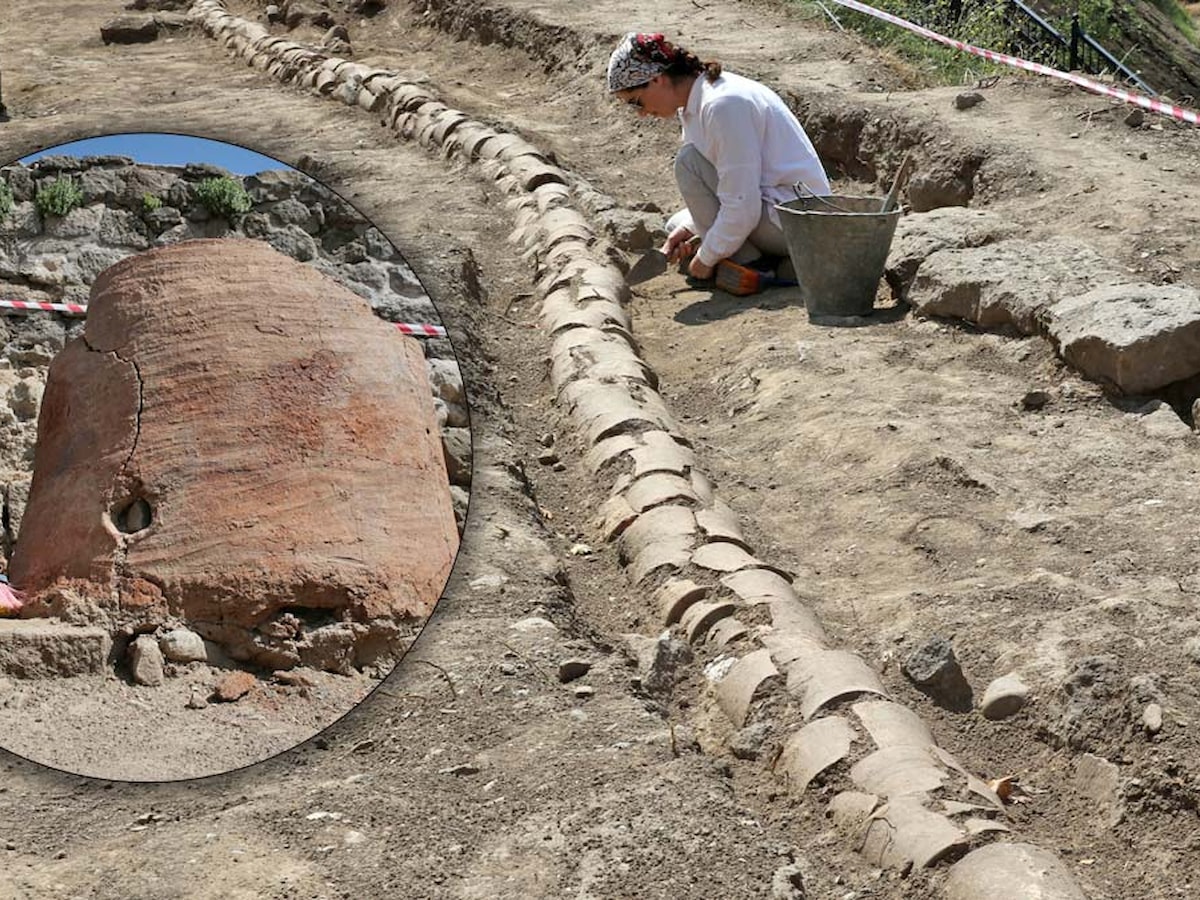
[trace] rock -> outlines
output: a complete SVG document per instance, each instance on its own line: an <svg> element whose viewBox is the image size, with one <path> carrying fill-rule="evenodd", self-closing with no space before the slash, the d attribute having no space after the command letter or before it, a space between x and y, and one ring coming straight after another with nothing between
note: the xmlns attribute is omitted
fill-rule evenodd
<svg viewBox="0 0 1200 900"><path fill-rule="evenodd" d="M77 627L43 619L1 619L0 624L0 673L22 679L38 679L100 674L105 671L112 644L108 631L97 627Z"/></svg>
<svg viewBox="0 0 1200 900"><path fill-rule="evenodd" d="M1194 663L1200 665L1200 636L1195 636L1188 639L1184 645L1184 651L1188 658Z"/></svg>
<svg viewBox="0 0 1200 900"><path fill-rule="evenodd" d="M1124 124L1132 128L1139 128L1145 123L1145 116L1143 112L1140 108L1134 108L1124 118Z"/></svg>
<svg viewBox="0 0 1200 900"><path fill-rule="evenodd" d="M955 109L960 111L969 109L985 101L985 97L981 93L975 92L963 92L956 95L954 99L954 105Z"/></svg>
<svg viewBox="0 0 1200 900"><path fill-rule="evenodd" d="M294 197L287 197L271 206L269 210L271 216L275 217L281 225L296 225L309 234L315 233L316 225L313 214L308 205Z"/></svg>
<svg viewBox="0 0 1200 900"><path fill-rule="evenodd" d="M887 262L888 272L906 292L923 261L940 249L978 247L1017 235L1019 230L1013 223L990 211L955 207L947 207L904 216L899 220Z"/></svg>
<svg viewBox="0 0 1200 900"><path fill-rule="evenodd" d="M595 694L595 688L585 685L574 688L572 692L576 699L583 700L590 700Z"/></svg>
<svg viewBox="0 0 1200 900"><path fill-rule="evenodd" d="M349 0L347 7L347 11L352 14L366 17L370 17L387 8L388 0Z"/></svg>
<svg viewBox="0 0 1200 900"><path fill-rule="evenodd" d="M328 28L333 26L335 22L330 11L319 6L304 2L290 2L284 5L284 24L290 29L305 23L321 28Z"/></svg>
<svg viewBox="0 0 1200 900"><path fill-rule="evenodd" d="M1163 709L1161 705L1157 703L1150 703L1145 708L1143 712L1141 721L1144 728L1148 734L1152 735L1157 734L1161 731L1163 724Z"/></svg>
<svg viewBox="0 0 1200 900"><path fill-rule="evenodd" d="M1006 718L1018 712L1026 703L1029 693L1029 689L1016 674L1009 674L1001 677L990 683L986 689L981 704L981 713L986 719L996 720Z"/></svg>
<svg viewBox="0 0 1200 900"><path fill-rule="evenodd" d="M640 688L648 695L669 695L673 689L678 669L692 661L693 652L689 644L672 637L669 631L665 631L656 639L634 634L623 636L628 651L637 664Z"/></svg>
<svg viewBox="0 0 1200 900"><path fill-rule="evenodd" d="M98 235L101 242L107 246L125 247L137 250L145 249L151 245L145 225L139 216L125 210L105 208L101 218Z"/></svg>
<svg viewBox="0 0 1200 900"><path fill-rule="evenodd" d="M455 516L456 526L461 533L464 526L469 506L469 494L463 487L456 485L450 485L450 491L453 511Z"/></svg>
<svg viewBox="0 0 1200 900"><path fill-rule="evenodd" d="M558 630L554 624L545 618L536 616L530 616L515 622L509 627L522 633L547 632L553 632Z"/></svg>
<svg viewBox="0 0 1200 900"><path fill-rule="evenodd" d="M208 704L201 692L197 688L193 687L189 699L185 705L186 708L195 710L207 708Z"/></svg>
<svg viewBox="0 0 1200 900"><path fill-rule="evenodd" d="M44 392L44 388L40 380L33 378L18 380L8 392L6 399L9 407L18 419L29 421L37 417Z"/></svg>
<svg viewBox="0 0 1200 900"><path fill-rule="evenodd" d="M390 260L397 256L395 249L389 240L377 228L368 228L362 237L363 245L368 256L380 260Z"/></svg>
<svg viewBox="0 0 1200 900"><path fill-rule="evenodd" d="M220 678L215 685L210 699L217 702L234 702L249 693L256 683L256 678L248 672L239 670L227 673Z"/></svg>
<svg viewBox="0 0 1200 900"><path fill-rule="evenodd" d="M154 41L158 36L159 26L154 15L149 14L122 15L112 19L102 26L100 30L102 41L106 44L123 44L142 43Z"/></svg>
<svg viewBox="0 0 1200 900"><path fill-rule="evenodd" d="M1050 394L1045 391L1039 390L1028 391L1021 399L1020 404L1021 408L1026 411L1039 411L1045 408L1052 399Z"/></svg>
<svg viewBox="0 0 1200 900"><path fill-rule="evenodd" d="M776 870L772 875L771 900L806 900L807 894L804 886L803 873L803 866L799 863L793 863Z"/></svg>
<svg viewBox="0 0 1200 900"><path fill-rule="evenodd" d="M321 40L320 46L339 55L346 55L351 47L349 33L345 26L336 23L326 31Z"/></svg>
<svg viewBox="0 0 1200 900"><path fill-rule="evenodd" d="M45 225L45 232L48 236L63 239L80 238L95 234L99 227L101 221L107 210L99 205L77 207L69 211L65 216L48 216Z"/></svg>
<svg viewBox="0 0 1200 900"><path fill-rule="evenodd" d="M543 465L550 466L560 461L559 460L558 454L552 451L545 451L538 454L536 458L539 463Z"/></svg>
<svg viewBox="0 0 1200 900"><path fill-rule="evenodd" d="M469 429L461 428L447 428L442 433L441 439L443 448L445 468L450 483L466 487L471 484L471 438Z"/></svg>
<svg viewBox="0 0 1200 900"><path fill-rule="evenodd" d="M451 359L430 359L428 363L429 380L435 395L447 402L461 405L466 403L466 398L462 375L458 365Z"/></svg>
<svg viewBox="0 0 1200 900"><path fill-rule="evenodd" d="M1120 769L1108 760L1090 753L1083 753L1076 763L1075 782L1076 789L1086 798L1092 802L1104 825L1112 827L1120 823L1124 815L1124 805L1121 793Z"/></svg>
<svg viewBox="0 0 1200 900"><path fill-rule="evenodd" d="M288 224L277 230L272 231L268 236L268 243L278 251L299 261L304 262L314 259L317 255L317 245L311 236L303 229L296 225Z"/></svg>
<svg viewBox="0 0 1200 900"><path fill-rule="evenodd" d="M455 766L449 767L439 770L439 774L450 775L458 777L463 777L477 774L481 771L478 766L471 764L460 764Z"/></svg>
<svg viewBox="0 0 1200 900"><path fill-rule="evenodd" d="M573 658L564 661L559 664L558 671L558 678L561 683L568 683L584 676L590 671L592 664L586 660L577 658Z"/></svg>
<svg viewBox="0 0 1200 900"><path fill-rule="evenodd" d="M165 633L159 637L159 646L165 658L170 661L179 663L202 662L207 660L207 652L203 638L195 632L185 628L177 628Z"/></svg>
<svg viewBox="0 0 1200 900"><path fill-rule="evenodd" d="M1119 278L1102 257L1084 246L1061 239L1033 242L1013 239L980 247L941 250L929 256L917 271L907 298L919 314L962 319L983 327L1012 326L1025 335L1035 333L1046 310L1064 297L1069 297ZM1036 266L1029 265L1032 258L1038 261Z"/></svg>
<svg viewBox="0 0 1200 900"><path fill-rule="evenodd" d="M764 744L771 733L773 727L765 721L747 726L734 733L729 739L728 744L730 751L736 758L746 760L754 760L760 757Z"/></svg>
<svg viewBox="0 0 1200 900"><path fill-rule="evenodd" d="M1101 287L1060 300L1050 308L1047 330L1063 359L1089 378L1111 384L1127 394L1150 394L1170 384L1200 373L1200 291L1185 285L1118 284Z"/></svg>
<svg viewBox="0 0 1200 900"><path fill-rule="evenodd" d="M335 283L255 240L192 241L129 257L101 274L94 287L84 340L71 341L51 364L33 465L37 473L10 568L15 581L33 596L66 579L87 585L118 627L158 624L165 609L241 659L275 669L320 657L339 667L379 656L381 643L401 651L408 641L397 624L424 620L440 595L457 548L458 534L432 407L423 347L372 316L365 303ZM353 623L331 635L317 631L274 638L257 631L294 606ZM151 523L125 543L136 518ZM194 363L184 374L177 364L182 354ZM330 515L350 502L356 513Z"/></svg>
<svg viewBox="0 0 1200 900"><path fill-rule="evenodd" d="M553 432L545 432L539 436L539 442L543 447L548 448L553 447L555 443L555 436Z"/></svg>
<svg viewBox="0 0 1200 900"><path fill-rule="evenodd" d="M972 694L970 687L955 656L951 643L940 636L934 636L915 649L902 664L902 671L915 685L941 705L951 709L962 711L970 709Z"/></svg>
<svg viewBox="0 0 1200 900"><path fill-rule="evenodd" d="M1139 423L1143 430L1151 437L1168 440L1190 439L1194 438L1194 433L1189 425L1181 419L1168 403L1156 402L1153 409L1139 416Z"/></svg>
<svg viewBox="0 0 1200 900"><path fill-rule="evenodd" d="M152 635L140 635L131 644L128 651L130 669L133 680L140 685L157 686L164 682L164 658L157 641Z"/></svg>

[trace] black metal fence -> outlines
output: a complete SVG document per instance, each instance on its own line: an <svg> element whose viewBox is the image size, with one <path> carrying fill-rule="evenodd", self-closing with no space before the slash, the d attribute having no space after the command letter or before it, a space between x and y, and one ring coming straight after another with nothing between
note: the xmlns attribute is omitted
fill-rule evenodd
<svg viewBox="0 0 1200 900"><path fill-rule="evenodd" d="M1150 86L1082 29L1077 13L1072 16L1069 38L1065 37L1039 14L1020 0L1010 0L1007 9L1007 18L1011 36L1010 52L1029 60L1069 71L1081 71L1093 75L1110 74L1150 95L1157 94Z"/></svg>

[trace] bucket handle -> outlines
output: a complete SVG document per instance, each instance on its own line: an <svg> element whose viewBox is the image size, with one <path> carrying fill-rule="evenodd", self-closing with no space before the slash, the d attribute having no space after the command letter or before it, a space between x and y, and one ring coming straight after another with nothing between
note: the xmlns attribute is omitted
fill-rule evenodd
<svg viewBox="0 0 1200 900"><path fill-rule="evenodd" d="M817 194L801 181L796 181L792 187L796 195L796 199L806 199L810 198L815 199L834 210L843 213L849 213L853 211L844 209L822 196Z"/></svg>

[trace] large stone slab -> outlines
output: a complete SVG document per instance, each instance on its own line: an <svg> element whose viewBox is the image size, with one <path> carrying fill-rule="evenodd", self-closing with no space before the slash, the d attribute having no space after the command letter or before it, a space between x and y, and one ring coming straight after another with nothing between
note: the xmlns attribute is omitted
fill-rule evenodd
<svg viewBox="0 0 1200 900"><path fill-rule="evenodd" d="M1119 281L1120 277L1100 256L1082 245L1058 239L1037 243L1021 240L1010 240L979 247L942 250L931 255L919 267L907 298L918 314L962 319L984 327L1012 326L1026 335L1037 332L1039 318L1047 308L1061 299L1085 292L1099 285Z"/></svg>
<svg viewBox="0 0 1200 900"><path fill-rule="evenodd" d="M78 627L47 620L0 620L0 673L14 677L28 679L55 677L67 677L104 672L111 647L111 640L107 631L98 627Z"/></svg>
<svg viewBox="0 0 1200 900"><path fill-rule="evenodd" d="M1048 332L1065 360L1088 377L1114 386L1128 394L1150 393L1172 383L1200 373L1200 292L1189 286L1178 285L1125 284L1102 287L1058 302L1050 310Z"/></svg>
<svg viewBox="0 0 1200 900"><path fill-rule="evenodd" d="M949 248L977 247L1015 236L1020 232L1018 226L989 211L959 207L944 207L920 213L906 215L899 220L887 261L889 276L906 288L910 285L923 262L934 253Z"/></svg>

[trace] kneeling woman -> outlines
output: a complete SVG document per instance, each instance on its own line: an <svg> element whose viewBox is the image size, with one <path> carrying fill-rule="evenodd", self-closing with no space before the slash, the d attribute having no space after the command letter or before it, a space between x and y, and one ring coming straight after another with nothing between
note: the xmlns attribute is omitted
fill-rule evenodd
<svg viewBox="0 0 1200 900"><path fill-rule="evenodd" d="M693 54L666 41L661 34L628 33L611 56L607 73L609 92L637 108L640 116L681 119L683 144L675 160L675 177L686 207L667 222L668 238L662 249L672 261L687 257L697 236L702 239L688 266L688 273L696 279L709 279L718 261L729 258L738 263L752 263L764 257L786 257L788 252L774 204L796 198L795 185L800 182L812 194L829 195L830 189L826 174L803 127L777 94L759 82L722 70L720 62L702 62Z"/></svg>

